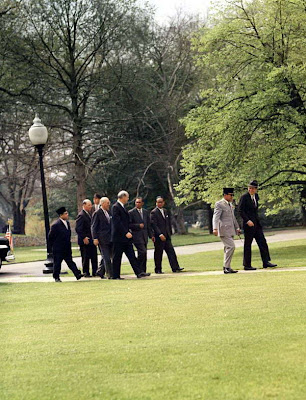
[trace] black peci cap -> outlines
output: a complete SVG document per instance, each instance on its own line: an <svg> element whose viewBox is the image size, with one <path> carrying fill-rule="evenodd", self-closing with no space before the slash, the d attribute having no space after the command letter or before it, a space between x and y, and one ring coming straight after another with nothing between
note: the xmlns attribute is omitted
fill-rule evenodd
<svg viewBox="0 0 306 400"><path fill-rule="evenodd" d="M223 188L223 193L224 195L229 194L233 194L234 192L234 188Z"/></svg>
<svg viewBox="0 0 306 400"><path fill-rule="evenodd" d="M65 213L67 210L65 207L60 207L60 208L56 210L56 212L59 216Z"/></svg>
<svg viewBox="0 0 306 400"><path fill-rule="evenodd" d="M258 188L258 184L257 180L252 180L248 185L248 187L253 187Z"/></svg>

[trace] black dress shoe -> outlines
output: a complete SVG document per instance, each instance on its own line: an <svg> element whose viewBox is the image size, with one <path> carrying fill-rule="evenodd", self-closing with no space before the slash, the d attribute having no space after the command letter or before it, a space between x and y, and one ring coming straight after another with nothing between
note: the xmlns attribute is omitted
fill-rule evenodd
<svg viewBox="0 0 306 400"><path fill-rule="evenodd" d="M184 269L185 268L180 268L180 267L172 272L177 273L178 273L183 271Z"/></svg>
<svg viewBox="0 0 306 400"><path fill-rule="evenodd" d="M164 272L160 271L155 271L156 274L164 274Z"/></svg>
<svg viewBox="0 0 306 400"><path fill-rule="evenodd" d="M244 270L248 271L252 271L257 269L251 266L248 267L244 267Z"/></svg>
<svg viewBox="0 0 306 400"><path fill-rule="evenodd" d="M142 278L147 277L151 275L150 273L141 272L141 273L137 275L137 278Z"/></svg>
<svg viewBox="0 0 306 400"><path fill-rule="evenodd" d="M102 279L107 279L104 275L99 277Z"/></svg>
<svg viewBox="0 0 306 400"><path fill-rule="evenodd" d="M55 281L56 282L62 282L60 278L56 278Z"/></svg>
<svg viewBox="0 0 306 400"><path fill-rule="evenodd" d="M224 274L229 274L238 273L238 271L236 270L234 270L230 268L224 268Z"/></svg>
<svg viewBox="0 0 306 400"><path fill-rule="evenodd" d="M85 278L89 278L92 276L88 273L84 273L83 275Z"/></svg>
<svg viewBox="0 0 306 400"><path fill-rule="evenodd" d="M274 264L270 262L267 262L264 266L263 264L263 268L265 268L272 267L270 268L275 267L278 265L276 264Z"/></svg>
<svg viewBox="0 0 306 400"><path fill-rule="evenodd" d="M112 278L110 279L117 280L123 280L126 278L118 277L116 278Z"/></svg>
<svg viewBox="0 0 306 400"><path fill-rule="evenodd" d="M76 279L79 280L83 277L84 277L84 274L80 274L76 276Z"/></svg>

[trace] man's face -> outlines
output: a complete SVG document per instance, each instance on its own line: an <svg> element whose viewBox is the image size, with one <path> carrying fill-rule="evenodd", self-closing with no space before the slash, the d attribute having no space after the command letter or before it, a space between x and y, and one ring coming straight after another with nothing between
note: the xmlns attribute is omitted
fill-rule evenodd
<svg viewBox="0 0 306 400"><path fill-rule="evenodd" d="M159 208L163 208L165 203L165 201L161 198L159 199L157 199L156 202L156 206Z"/></svg>
<svg viewBox="0 0 306 400"><path fill-rule="evenodd" d="M64 211L64 213L60 215L60 218L64 220L68 220L69 219L69 215L67 210L65 213Z"/></svg>
<svg viewBox="0 0 306 400"><path fill-rule="evenodd" d="M100 199L95 197L93 199L95 205L99 205L100 203Z"/></svg>
<svg viewBox="0 0 306 400"><path fill-rule="evenodd" d="M249 186L248 189L248 191L250 195L255 195L253 194L257 193L257 188L253 186Z"/></svg>
<svg viewBox="0 0 306 400"><path fill-rule="evenodd" d="M110 206L110 202L109 200L105 200L101 205L101 206L104 210L109 211Z"/></svg>
<svg viewBox="0 0 306 400"><path fill-rule="evenodd" d="M88 212L90 212L91 208L92 208L92 204L91 201L87 201L89 202L85 202L87 203L83 205L83 209Z"/></svg>
<svg viewBox="0 0 306 400"><path fill-rule="evenodd" d="M141 209L143 206L144 202L140 199L136 199L135 201L135 205L137 209Z"/></svg>
<svg viewBox="0 0 306 400"><path fill-rule="evenodd" d="M224 195L225 200L229 201L227 202L232 202L234 197L234 194L232 193L230 194L228 194Z"/></svg>
<svg viewBox="0 0 306 400"><path fill-rule="evenodd" d="M127 204L128 200L129 200L129 196L127 195L125 196L124 196L120 199L118 200L120 200L122 204Z"/></svg>

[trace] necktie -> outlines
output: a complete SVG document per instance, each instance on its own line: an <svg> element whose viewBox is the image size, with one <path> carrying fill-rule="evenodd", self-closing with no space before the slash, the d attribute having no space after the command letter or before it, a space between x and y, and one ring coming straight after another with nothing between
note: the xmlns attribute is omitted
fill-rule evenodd
<svg viewBox="0 0 306 400"><path fill-rule="evenodd" d="M256 208L256 203L255 196L253 196L252 199L254 205Z"/></svg>
<svg viewBox="0 0 306 400"><path fill-rule="evenodd" d="M143 220L143 218L142 209L140 209L138 210L142 220Z"/></svg>
<svg viewBox="0 0 306 400"><path fill-rule="evenodd" d="M110 217L107 211L105 210L103 210L109 224L110 220Z"/></svg>
<svg viewBox="0 0 306 400"><path fill-rule="evenodd" d="M165 219L165 216L164 211L161 207L160 211L164 219Z"/></svg>

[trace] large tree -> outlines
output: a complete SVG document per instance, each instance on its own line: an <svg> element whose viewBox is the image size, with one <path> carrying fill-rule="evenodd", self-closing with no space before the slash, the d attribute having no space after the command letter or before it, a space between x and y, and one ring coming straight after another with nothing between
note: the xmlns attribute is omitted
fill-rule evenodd
<svg viewBox="0 0 306 400"><path fill-rule="evenodd" d="M34 0L20 2L15 25L15 37L7 53L7 61L14 70L16 80L20 82L20 90L16 93L16 84L8 82L5 88L6 93L19 96L40 110L53 116L56 121L46 121L50 124L56 122L62 126L61 134L69 144L74 164L73 177L76 183L78 206L86 196L86 182L89 165L88 154L85 154L85 147L93 138L93 115L88 111L99 96L105 96L105 66L114 62L114 54L121 50L121 58L128 53L129 41L140 19L142 25L146 23L145 13L141 13L134 0L123 0L119 2L114 0ZM100 109L100 115L104 111Z"/></svg>
<svg viewBox="0 0 306 400"><path fill-rule="evenodd" d="M306 55L305 47L306 27L306 15L305 0L286 1L282 0L229 1L214 13L209 26L200 32L194 40L194 46L197 53L196 60L206 81L201 94L201 105L190 112L185 120L187 135L193 140L184 150L184 178L179 186L181 201L189 202L198 197L212 203L219 197L223 184L243 188L250 178L256 177L263 187L269 188L264 196L275 209L287 206L292 198L305 195L306 179L306 111L305 107Z"/></svg>

